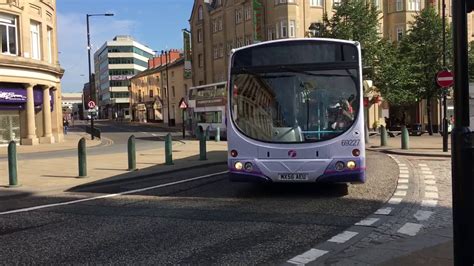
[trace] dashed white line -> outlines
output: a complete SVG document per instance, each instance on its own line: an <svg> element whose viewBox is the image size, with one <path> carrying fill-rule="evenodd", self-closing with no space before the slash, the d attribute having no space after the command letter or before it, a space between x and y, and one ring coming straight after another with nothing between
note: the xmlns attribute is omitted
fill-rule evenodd
<svg viewBox="0 0 474 266"><path fill-rule="evenodd" d="M150 134L155 137L158 136L158 135L154 133Z"/></svg>
<svg viewBox="0 0 474 266"><path fill-rule="evenodd" d="M344 232L337 235L328 240L328 242L340 243L344 243L352 238L358 234L357 232L348 231L344 231Z"/></svg>
<svg viewBox="0 0 474 266"><path fill-rule="evenodd" d="M401 167L406 167L406 164L402 163L397 164Z"/></svg>
<svg viewBox="0 0 474 266"><path fill-rule="evenodd" d="M436 207L438 202L437 200L422 200L421 206L424 207Z"/></svg>
<svg viewBox="0 0 474 266"><path fill-rule="evenodd" d="M403 199L404 198L396 198L392 197L388 202L390 204L391 204L395 205L400 204Z"/></svg>
<svg viewBox="0 0 474 266"><path fill-rule="evenodd" d="M425 175L423 176L425 180L430 179L436 179L434 175Z"/></svg>
<svg viewBox="0 0 474 266"><path fill-rule="evenodd" d="M427 164L418 164L418 166L423 167L427 167Z"/></svg>
<svg viewBox="0 0 474 266"><path fill-rule="evenodd" d="M415 218L419 221L425 221L429 219L434 212L430 211L428 211L418 210L414 215Z"/></svg>
<svg viewBox="0 0 474 266"><path fill-rule="evenodd" d="M409 182L409 180L407 179L399 179L398 182L400 184L408 184Z"/></svg>
<svg viewBox="0 0 474 266"><path fill-rule="evenodd" d="M422 171L422 174L425 175L432 175L432 172L430 171Z"/></svg>
<svg viewBox="0 0 474 266"><path fill-rule="evenodd" d="M425 189L425 191L430 192L438 192L438 188L435 186L426 186Z"/></svg>
<svg viewBox="0 0 474 266"><path fill-rule="evenodd" d="M436 185L436 181L434 180L426 180L424 181L425 185Z"/></svg>
<svg viewBox="0 0 474 266"><path fill-rule="evenodd" d="M375 223L381 219L379 218L367 218L363 220L362 220L354 225L363 226L370 226L374 224Z"/></svg>
<svg viewBox="0 0 474 266"><path fill-rule="evenodd" d="M425 192L425 198L434 199L438 199L439 197L437 192Z"/></svg>
<svg viewBox="0 0 474 266"><path fill-rule="evenodd" d="M415 236L420 230L422 227L422 225L420 224L411 223L407 223L401 227L397 232L403 234L411 236Z"/></svg>
<svg viewBox="0 0 474 266"><path fill-rule="evenodd" d="M328 253L328 251L316 249L310 249L310 250L287 261L289 263L299 265L303 265L315 260L320 257Z"/></svg>
<svg viewBox="0 0 474 266"><path fill-rule="evenodd" d="M409 174L401 174L400 173L399 178L409 178Z"/></svg>
<svg viewBox="0 0 474 266"><path fill-rule="evenodd" d="M421 170L424 171L431 171L431 169L427 167L421 167Z"/></svg>
<svg viewBox="0 0 474 266"><path fill-rule="evenodd" d="M409 172L410 171L401 169L399 172L401 173L399 174L409 174Z"/></svg>
<svg viewBox="0 0 474 266"><path fill-rule="evenodd" d="M407 190L408 189L408 185L404 185L400 184L397 186L397 190Z"/></svg>
<svg viewBox="0 0 474 266"><path fill-rule="evenodd" d="M395 196L403 197L407 195L407 191L397 191L394 193L394 197Z"/></svg>
<svg viewBox="0 0 474 266"><path fill-rule="evenodd" d="M0 212L0 215L12 214L17 213L27 212L42 209L49 208L59 206L70 205L78 203L97 200L101 199L110 198L123 195L132 194L159 188L171 186L198 180L220 175L227 173L229 172L227 171L220 172L201 176L173 182L164 184L157 185L149 187L121 192L119 193L103 195L94 197L64 202L44 205L37 206L26 208L13 210L2 212Z"/></svg>
<svg viewBox="0 0 474 266"><path fill-rule="evenodd" d="M389 215L393 210L393 208L391 207L387 207L385 208L381 208L377 210L374 214L379 215Z"/></svg>

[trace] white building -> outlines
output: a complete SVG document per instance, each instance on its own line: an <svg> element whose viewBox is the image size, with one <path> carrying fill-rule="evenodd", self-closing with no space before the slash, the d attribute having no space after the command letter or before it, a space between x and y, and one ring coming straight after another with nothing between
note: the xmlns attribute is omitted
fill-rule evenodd
<svg viewBox="0 0 474 266"><path fill-rule="evenodd" d="M146 46L133 40L132 36L117 36L111 41L107 41L94 55L95 77L95 82L98 88L98 97L99 115L103 118L113 118L117 115L126 118L130 118L130 101L129 92L130 78L148 68L148 59L153 57L153 49Z"/></svg>

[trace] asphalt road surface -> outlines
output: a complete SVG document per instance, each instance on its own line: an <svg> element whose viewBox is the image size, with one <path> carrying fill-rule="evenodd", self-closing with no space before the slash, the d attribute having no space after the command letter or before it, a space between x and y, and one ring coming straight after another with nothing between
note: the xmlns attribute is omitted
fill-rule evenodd
<svg viewBox="0 0 474 266"><path fill-rule="evenodd" d="M364 185L279 184L267 185L228 182L225 165L182 171L150 178L101 186L85 187L53 197L34 197L21 203L4 202L0 208L0 258L1 264L166 264L281 264L343 230L372 213L388 200L395 189L398 169L395 163L386 156L378 153L368 152L368 182ZM6 210L70 201L79 199L84 201L23 212L4 214ZM107 196L107 198L89 200L98 196Z"/></svg>

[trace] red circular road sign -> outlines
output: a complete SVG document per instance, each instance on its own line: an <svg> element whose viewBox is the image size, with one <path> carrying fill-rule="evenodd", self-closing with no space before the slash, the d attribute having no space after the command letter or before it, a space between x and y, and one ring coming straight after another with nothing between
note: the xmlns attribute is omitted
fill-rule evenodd
<svg viewBox="0 0 474 266"><path fill-rule="evenodd" d="M445 70L443 71L439 71L437 74L436 80L438 85L443 88L449 87L453 85L454 81L454 79L453 74L449 71Z"/></svg>
<svg viewBox="0 0 474 266"><path fill-rule="evenodd" d="M89 101L88 104L89 109L91 109L95 108L96 105L94 101Z"/></svg>

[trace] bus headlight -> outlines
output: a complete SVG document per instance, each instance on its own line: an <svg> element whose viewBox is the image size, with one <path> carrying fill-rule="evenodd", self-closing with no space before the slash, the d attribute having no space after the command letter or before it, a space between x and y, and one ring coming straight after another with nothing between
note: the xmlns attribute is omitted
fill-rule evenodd
<svg viewBox="0 0 474 266"><path fill-rule="evenodd" d="M246 162L244 166L245 171L250 172L253 170L253 166L251 162Z"/></svg>
<svg viewBox="0 0 474 266"><path fill-rule="evenodd" d="M340 161L336 162L335 166L335 170L340 171L342 171L343 170L345 166L344 162Z"/></svg>
<svg viewBox="0 0 474 266"><path fill-rule="evenodd" d="M356 168L356 164L355 161L348 161L347 164L347 168L351 170L355 169Z"/></svg>
<svg viewBox="0 0 474 266"><path fill-rule="evenodd" d="M237 170L242 170L243 166L244 165L240 162L236 162L234 165L234 168Z"/></svg>

